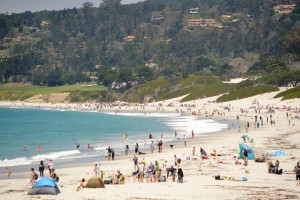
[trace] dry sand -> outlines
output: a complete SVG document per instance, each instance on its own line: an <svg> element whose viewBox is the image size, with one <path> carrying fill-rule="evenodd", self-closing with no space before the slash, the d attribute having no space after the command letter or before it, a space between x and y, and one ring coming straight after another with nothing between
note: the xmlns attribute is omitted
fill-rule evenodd
<svg viewBox="0 0 300 200"><path fill-rule="evenodd" d="M172 182L170 178L166 182L160 183L134 182L131 174L133 170L132 155L119 160L102 162L101 167L105 174L105 179L114 174L119 170L126 176L125 185L108 185L103 189L84 189L77 192L76 189L82 178L88 179L91 175L94 163L88 163L81 165L68 166L56 170L60 178L58 185L61 193L56 196L42 195L30 196L26 193L30 190L29 181L30 172L28 172L28 178L14 179L14 173L10 179L0 180L0 199L10 200L17 199L115 199L222 199L300 199L300 186L296 186L295 175L292 171L300 157L300 120L295 117L300 114L295 111L300 108L300 99L281 101L273 98L278 91L240 100L223 103L213 103L217 97L206 98L184 103L189 107L181 107L180 98L154 103L138 109L148 112L181 112L189 116L193 112L200 112L200 116L205 116L220 120L225 119L236 120L238 115L241 122L241 133L236 129L225 130L205 137L201 136L194 139L188 138L187 147L182 146L172 149L165 147L163 153L148 153L144 157L147 162L158 160L161 166L166 159L170 163L174 163L174 153L182 158L181 167L185 175L183 183ZM268 157L274 162L278 159L283 170L283 175L269 174L267 170L267 162L262 163L249 161L249 166L235 165L232 156L238 152L238 144L243 142L241 136L247 133L254 141L253 145L264 145L269 150L282 150L288 153L288 156ZM190 156L194 145L199 155L199 146L203 147L209 154L215 147L220 156L215 159L211 157L207 160L186 160L186 156ZM54 104L30 104L22 102L1 102L1 106L42 106L51 108L78 107L78 105ZM254 115L263 116L264 122L263 128L255 129L254 124ZM272 114L272 119L275 119L275 125L270 126L270 114L265 106L272 106L276 112ZM236 180L215 180L213 176L218 175L232 177ZM121 112L133 111L133 107L122 107ZM249 132L245 133L244 123L250 122ZM211 115L215 109L226 115ZM233 109L229 112L222 108L230 104ZM258 105L263 107L259 113L254 112ZM105 108L104 110L116 111L116 108ZM286 109L290 106L292 110L282 109L285 105ZM243 177L247 177L248 181L242 181ZM265 122L268 115L269 123ZM218 164L218 159L224 162ZM242 114L241 109L247 110ZM173 107L166 107L172 103ZM142 155L137 157L142 160ZM159 103L161 107L157 110Z"/></svg>

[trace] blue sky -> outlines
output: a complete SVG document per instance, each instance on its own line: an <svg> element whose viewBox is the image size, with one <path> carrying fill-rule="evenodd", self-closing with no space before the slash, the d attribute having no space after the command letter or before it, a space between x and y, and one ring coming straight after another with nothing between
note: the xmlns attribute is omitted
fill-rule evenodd
<svg viewBox="0 0 300 200"><path fill-rule="evenodd" d="M99 6L101 0L0 0L0 13L4 13L8 12L9 14L12 13L18 13L28 11L34 12L44 10L61 10L65 8L72 8L76 7L77 8L81 7L84 2L88 1L92 2L95 6ZM122 0L121 4L135 3L144 0Z"/></svg>

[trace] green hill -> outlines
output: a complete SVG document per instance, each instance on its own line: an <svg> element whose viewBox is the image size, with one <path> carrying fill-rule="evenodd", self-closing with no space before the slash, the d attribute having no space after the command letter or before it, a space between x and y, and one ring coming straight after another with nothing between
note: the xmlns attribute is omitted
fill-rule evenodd
<svg viewBox="0 0 300 200"><path fill-rule="evenodd" d="M274 97L275 98L277 98L282 97L282 101L283 100L289 99L300 98L300 86L297 86L297 87L290 89L289 89L285 91L281 92Z"/></svg>

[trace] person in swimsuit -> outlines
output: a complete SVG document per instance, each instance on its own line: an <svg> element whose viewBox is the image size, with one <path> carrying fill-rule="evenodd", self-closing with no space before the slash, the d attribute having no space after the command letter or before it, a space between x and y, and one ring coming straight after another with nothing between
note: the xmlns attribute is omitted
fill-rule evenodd
<svg viewBox="0 0 300 200"><path fill-rule="evenodd" d="M43 162L44 161L40 161L39 167L40 177L44 177L44 172L45 166Z"/></svg>

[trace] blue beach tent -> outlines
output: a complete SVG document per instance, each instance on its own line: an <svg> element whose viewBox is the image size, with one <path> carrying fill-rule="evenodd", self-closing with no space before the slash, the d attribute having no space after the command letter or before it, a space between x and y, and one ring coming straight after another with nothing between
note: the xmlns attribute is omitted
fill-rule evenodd
<svg viewBox="0 0 300 200"><path fill-rule="evenodd" d="M253 151L250 147L245 144L239 144L240 154L240 158L243 158L244 157L243 150L244 149L246 149L248 153L248 160L255 160L254 152Z"/></svg>
<svg viewBox="0 0 300 200"><path fill-rule="evenodd" d="M50 178L46 177L45 177L41 179L33 186L33 187L28 193L28 195L47 194L45 195L56 195L61 192L60 191L57 186L54 180Z"/></svg>

